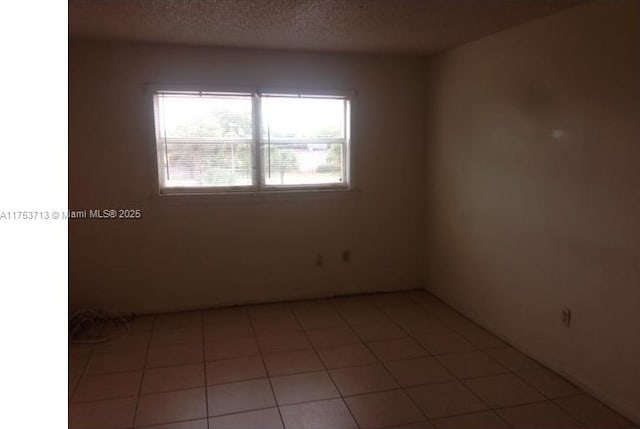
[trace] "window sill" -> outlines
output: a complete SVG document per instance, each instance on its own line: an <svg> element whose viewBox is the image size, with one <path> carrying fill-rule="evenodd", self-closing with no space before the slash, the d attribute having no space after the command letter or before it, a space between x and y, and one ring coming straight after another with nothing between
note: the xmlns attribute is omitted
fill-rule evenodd
<svg viewBox="0 0 640 429"><path fill-rule="evenodd" d="M327 189L305 190L295 189L297 190L280 190L253 192L233 192L213 194L193 193L194 194L180 193L156 194L154 199L161 201L161 203L173 206L192 205L196 205L250 203L275 203L309 201L336 200L347 200L358 199L361 195L361 191L356 189Z"/></svg>

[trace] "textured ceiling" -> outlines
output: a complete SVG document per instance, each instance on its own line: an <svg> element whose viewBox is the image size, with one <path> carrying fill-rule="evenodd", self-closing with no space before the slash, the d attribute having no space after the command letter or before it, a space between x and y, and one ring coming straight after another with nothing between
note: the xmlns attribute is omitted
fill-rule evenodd
<svg viewBox="0 0 640 429"><path fill-rule="evenodd" d="M69 0L69 29L71 36L138 41L180 43L218 46L333 51L428 54L458 45L578 3L582 0L299 0Z"/></svg>

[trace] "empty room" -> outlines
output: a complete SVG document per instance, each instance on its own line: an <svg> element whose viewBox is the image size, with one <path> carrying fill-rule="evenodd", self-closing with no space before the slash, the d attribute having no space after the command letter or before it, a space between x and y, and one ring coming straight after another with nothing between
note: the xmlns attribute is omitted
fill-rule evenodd
<svg viewBox="0 0 640 429"><path fill-rule="evenodd" d="M358 429L545 428L630 429L640 424L640 2L636 0L374 0L68 1L68 189L68 398L68 427L74 429Z"/></svg>

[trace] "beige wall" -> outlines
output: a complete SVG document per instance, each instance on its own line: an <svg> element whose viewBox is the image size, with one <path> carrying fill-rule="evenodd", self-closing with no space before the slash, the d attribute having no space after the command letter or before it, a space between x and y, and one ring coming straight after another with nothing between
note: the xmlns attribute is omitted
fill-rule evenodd
<svg viewBox="0 0 640 429"><path fill-rule="evenodd" d="M225 304L422 287L423 203L424 188L422 135L424 79L419 58L386 56L315 54L97 42L74 40L70 42L69 204L71 208L142 208L144 219L127 221L77 220L69 223L70 303L72 307L94 307L141 312L198 308ZM273 198L259 201L223 202L205 198L158 197L151 107L143 86L146 82L268 86L310 89L348 89L357 91L354 110L355 176L358 192L344 197ZM352 251L351 263L342 263L341 256L344 249ZM324 253L324 267L315 266L317 252Z"/></svg>
<svg viewBox="0 0 640 429"><path fill-rule="evenodd" d="M70 303L72 307L97 307L141 313L239 303L420 287L426 278L428 288L465 313L575 381L632 418L640 421L640 167L640 113L638 1L588 3L435 56L426 63L418 58L366 55L314 54L115 43L72 40L70 44L69 203L71 208L141 208L144 219L127 221L81 220L69 222ZM143 87L146 82L256 85L324 89L353 89L359 93L354 105L357 193L342 197L272 198L237 202L157 196L151 105ZM560 308L566 304L573 310L573 325L569 330L560 324ZM339 260L344 249L353 251L349 265ZM318 252L324 254L324 267L314 266ZM551 136L555 129L565 133L558 139Z"/></svg>
<svg viewBox="0 0 640 429"><path fill-rule="evenodd" d="M531 22L433 57L428 66L427 175L427 287L467 314L566 375L628 415L640 422L640 32L640 1L589 3ZM566 305L573 309L573 325L569 330L560 323L561 306ZM564 137L552 139L552 130L563 130Z"/></svg>

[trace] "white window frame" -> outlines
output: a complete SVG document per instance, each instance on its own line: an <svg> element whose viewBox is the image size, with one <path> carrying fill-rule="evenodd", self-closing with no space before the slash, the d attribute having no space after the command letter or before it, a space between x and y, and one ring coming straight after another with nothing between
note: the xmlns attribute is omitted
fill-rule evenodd
<svg viewBox="0 0 640 429"><path fill-rule="evenodd" d="M158 86L154 85L149 87L152 97L155 138L153 147L156 154L157 165L158 189L160 195L175 195L204 194L219 195L242 194L257 194L324 191L341 191L353 189L353 147L351 131L354 91L293 90L287 89L261 90L246 90L235 88L222 88L218 87L209 89L188 87ZM159 105L156 95L164 94L198 94L251 96L252 106L253 135L251 141L245 142L251 144L252 151L251 170L252 184L237 186L200 186L170 187L166 186L166 150L160 147L163 141L167 142L159 125L160 119ZM261 96L275 96L343 99L345 103L344 116L345 135L344 139L334 139L343 145L343 161L344 179L341 183L277 185L268 185L262 166L264 161L262 155L265 144L262 137Z"/></svg>

